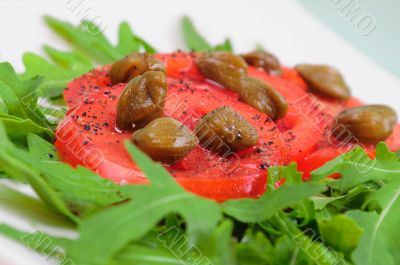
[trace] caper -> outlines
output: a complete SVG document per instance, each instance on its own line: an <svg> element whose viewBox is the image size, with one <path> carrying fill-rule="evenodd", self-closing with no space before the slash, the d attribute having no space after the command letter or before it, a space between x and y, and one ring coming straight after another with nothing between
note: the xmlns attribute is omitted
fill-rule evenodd
<svg viewBox="0 0 400 265"><path fill-rule="evenodd" d="M256 51L241 55L249 65L260 68L263 68L267 73L276 75L280 75L281 73L281 66L279 61L277 57L274 55L268 52L264 51Z"/></svg>
<svg viewBox="0 0 400 265"><path fill-rule="evenodd" d="M116 122L119 129L126 130L131 130L141 128L154 119L162 116L167 88L167 83L165 74L158 71L149 71L131 80L126 86L120 97L117 107L117 111Z"/></svg>
<svg viewBox="0 0 400 265"><path fill-rule="evenodd" d="M222 154L233 151L238 151L252 146L256 144L258 140L258 136L257 132L245 119L245 118L231 108L226 106L223 106L212 111L205 115L199 122L196 127L195 132L200 141L201 144L204 148L209 149L217 153Z"/></svg>
<svg viewBox="0 0 400 265"><path fill-rule="evenodd" d="M374 144L380 141L386 140L392 133L397 121L397 114L391 107L384 105L367 105L365 106L355 107L342 112L337 115L338 126L333 129L333 135L340 140L348 140L352 142L357 141L368 144L369 143ZM353 137L349 137L349 133L346 133L346 129L350 132Z"/></svg>
<svg viewBox="0 0 400 265"><path fill-rule="evenodd" d="M110 71L110 78L113 85L120 83L124 83L128 82L135 77L140 75L148 71L160 71L165 73L165 66L158 60L152 55L145 53L134 53L118 61L113 64Z"/></svg>
<svg viewBox="0 0 400 265"><path fill-rule="evenodd" d="M296 68L304 79L308 86L311 91L324 96L335 99L344 100L349 99L351 95L350 90L340 72L336 69L330 66L324 65L318 65L303 64L295 66Z"/></svg>
<svg viewBox="0 0 400 265"><path fill-rule="evenodd" d="M249 77L245 77L242 83L242 88L239 92L239 100L247 104L252 106L258 110L266 114L274 120L276 120L284 117L287 111L288 106L286 101L283 96L272 87L261 80L255 78Z"/></svg>
<svg viewBox="0 0 400 265"><path fill-rule="evenodd" d="M173 163L178 161L185 157L189 152L197 146L199 142L195 134L188 128L177 120L167 117L158 118L149 123L142 129L136 131L133 135L132 139L133 143L155 160L167 163Z"/></svg>
<svg viewBox="0 0 400 265"><path fill-rule="evenodd" d="M216 82L222 85L227 88L237 91L240 89L242 79L246 76L247 72L247 65L243 58L227 52L216 52L212 53L206 53L202 55L196 60L196 64L200 70L207 78Z"/></svg>

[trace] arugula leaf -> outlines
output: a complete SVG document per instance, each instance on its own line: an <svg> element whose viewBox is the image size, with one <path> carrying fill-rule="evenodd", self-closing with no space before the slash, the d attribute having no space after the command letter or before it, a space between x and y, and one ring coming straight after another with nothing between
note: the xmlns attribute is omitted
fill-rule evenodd
<svg viewBox="0 0 400 265"><path fill-rule="evenodd" d="M271 190L265 193L258 199L245 199L231 200L227 201L222 204L223 210L226 214L242 222L250 223L261 222L271 217L281 210L299 202L303 201L303 200L324 190L324 186L316 183L303 183L296 185L284 185L276 190Z"/></svg>
<svg viewBox="0 0 400 265"><path fill-rule="evenodd" d="M118 42L116 49L117 49L119 53L124 54L128 54L133 51L139 51L140 49L140 44L137 40L136 36L133 33L128 23L124 22L119 25Z"/></svg>
<svg viewBox="0 0 400 265"><path fill-rule="evenodd" d="M3 184L0 184L0 198L1 206L7 208L11 212L18 215L21 218L49 225L60 227L68 228L72 228L72 224L69 220L62 216L53 212L40 200L13 189Z"/></svg>
<svg viewBox="0 0 400 265"><path fill-rule="evenodd" d="M201 244L216 227L217 223L221 218L220 208L217 203L191 194L185 191L173 179L163 166L153 161L127 141L126 146L129 153L151 182L151 185L134 185L124 186L123 190L128 193L133 199L125 204L119 205L96 214L83 222L79 229L80 233L79 239L71 245L68 253L70 257L79 263L105 264L120 250L128 243L141 238L164 217L170 213L178 213L185 219L190 242L197 242ZM208 218L203 218L206 211ZM109 244L112 239L113 245Z"/></svg>
<svg viewBox="0 0 400 265"><path fill-rule="evenodd" d="M97 175L85 168L81 167L74 169L69 165L59 162L49 158L55 158L54 149L42 139L37 136L31 135L28 136L29 153L16 147L6 138L4 130L1 124L0 129L0 138L3 143L4 147L0 154L0 166L6 173L15 178L27 181L43 200L60 213L77 222L79 220L70 211L66 206L67 205L77 214L83 216L87 216L98 210L115 203L121 202L127 198L120 190L120 187L112 182ZM53 157L47 155L54 154Z"/></svg>
<svg viewBox="0 0 400 265"><path fill-rule="evenodd" d="M324 185L316 183L301 183L301 175L296 168L296 164L293 163L286 167L273 167L269 169L269 190L257 199L250 199L228 200L222 204L223 211L228 215L233 217L242 222L250 223L261 222L270 218L283 209L301 203L309 197L321 192L325 189ZM281 178L282 175L287 179L287 183L283 185L278 189L273 188L274 183Z"/></svg>
<svg viewBox="0 0 400 265"><path fill-rule="evenodd" d="M97 62L102 64L106 64L112 62L121 58L121 54L116 51L105 37L102 32L97 32L97 30L95 35L91 31L92 29L96 30L94 25L84 21L77 27L76 27L69 23L61 21L49 16L45 16L45 21L51 29L53 29L56 33L62 37L68 42L76 49L80 51Z"/></svg>
<svg viewBox="0 0 400 265"><path fill-rule="evenodd" d="M114 264L123 265L130 265L134 264L147 265L182 265L182 260L176 257L172 254L165 250L161 249L157 249L137 244L132 244L128 246L120 253L119 253L115 259L113 259Z"/></svg>
<svg viewBox="0 0 400 265"><path fill-rule="evenodd" d="M52 162L42 161L30 166L37 168L43 173L43 177L50 186L57 191L59 195L75 213L81 216L86 217L110 205L121 202L127 199L127 195L120 191L120 186L107 179L102 178L88 169L79 166L74 170L70 165L59 162Z"/></svg>
<svg viewBox="0 0 400 265"><path fill-rule="evenodd" d="M332 249L325 246L321 241L316 231L312 228L308 228L304 231L300 230L297 226L296 220L292 220L289 216L281 211L272 217L268 222L275 227L278 232L279 230L280 242L279 241L275 243L278 251L275 255L278 257L276 263L272 261L272 264L319 264L330 265L347 264L342 255ZM260 226L265 230L266 225Z"/></svg>
<svg viewBox="0 0 400 265"><path fill-rule="evenodd" d="M361 238L358 246L352 256L354 260L357 264L373 265L393 265L398 264L400 257L398 250L400 247L400 232L398 228L400 221L400 178L398 178L389 183L376 192L372 193L366 203L377 201L380 205L382 209L379 215L377 213L373 212L349 211L346 215L355 220L359 226L363 228L364 232Z"/></svg>
<svg viewBox="0 0 400 265"><path fill-rule="evenodd" d="M385 143L379 143L376 147L376 159L371 160L364 150L360 147L358 147L353 150L334 159L311 173L313 179L317 180L325 178L334 173L340 173L342 176L341 180L336 185L340 192L346 192L359 185L371 180L391 180L397 178L400 173L400 163L396 154L390 151Z"/></svg>
<svg viewBox="0 0 400 265"><path fill-rule="evenodd" d="M42 138L35 134L29 134L27 138L28 146L29 151L30 155L42 161L59 161L59 158L56 150L54 146Z"/></svg>
<svg viewBox="0 0 400 265"><path fill-rule="evenodd" d="M14 240L39 253L56 258L61 262L76 263L70 259L66 258L64 253L66 248L71 244L71 240L65 238L55 237L41 231L30 233L19 230L5 224L0 224L0 233ZM124 248L112 261L111 264L126 265L136 264L147 265L164 265L168 264L175 265L181 265L182 263L181 259L177 258L172 254L165 250L147 246L136 243L133 243Z"/></svg>
<svg viewBox="0 0 400 265"><path fill-rule="evenodd" d="M350 255L357 246L363 231L353 220L345 215L335 215L332 219L328 220L318 220L318 225L322 240L329 246L333 247L337 251L344 253L347 258L350 258Z"/></svg>
<svg viewBox="0 0 400 265"><path fill-rule="evenodd" d="M63 68L72 72L76 74L80 75L92 69L93 68L93 64L88 57L77 51L73 51L67 52L58 50L47 45L44 45L43 48L45 52L51 59L56 64ZM51 73L46 73L46 77Z"/></svg>
<svg viewBox="0 0 400 265"><path fill-rule="evenodd" d="M118 40L119 38L118 44L116 48L120 54L126 55L132 52L137 52L143 50L149 53L156 53L156 49L144 40L133 33L128 23L124 22L120 24L119 29Z"/></svg>
<svg viewBox="0 0 400 265"><path fill-rule="evenodd" d="M59 35L72 45L76 49L95 61L101 64L107 64L116 61L130 53L136 51L143 49L148 52L154 53L155 49L149 44L141 38L133 34L133 33L128 24L124 23L121 24L119 32L119 43L115 48L106 38L100 28L93 23L88 21L83 21L80 25L76 27L66 22L61 21L47 15L45 18L46 23Z"/></svg>
<svg viewBox="0 0 400 265"><path fill-rule="evenodd" d="M184 16L182 19L182 33L187 46L190 50L197 51L211 51L212 49L211 45L205 40L203 36L200 35L196 29L193 23L188 16Z"/></svg>
<svg viewBox="0 0 400 265"><path fill-rule="evenodd" d="M311 238L302 232L298 230L291 235L295 235L295 242L301 252L307 255L312 260L311 264L332 265L339 265L337 264L343 265L348 264L340 253L337 252L332 249L327 247L316 238L316 239Z"/></svg>
<svg viewBox="0 0 400 265"><path fill-rule="evenodd" d="M230 40L231 39L227 39L221 44L216 45L213 49L215 51L224 51L233 52L233 49L232 44Z"/></svg>
<svg viewBox="0 0 400 265"><path fill-rule="evenodd" d="M231 52L233 51L231 42L229 39L225 40L222 44L217 45L214 47L209 44L205 39L196 29L192 21L187 15L182 18L182 32L186 45L189 50L198 51L226 51Z"/></svg>
<svg viewBox="0 0 400 265"><path fill-rule="evenodd" d="M40 231L38 231L31 233L22 231L5 224L0 224L0 233L7 236L12 239L24 245L28 248L38 252L38 253L59 258L64 257L63 249L69 244L70 240L65 238L55 237Z"/></svg>
<svg viewBox="0 0 400 265"><path fill-rule="evenodd" d="M22 119L18 117L10 115L4 114L0 114L0 121L5 128L7 134L12 141L16 143L21 145L25 145L27 141L27 138L30 133L34 133L39 135L49 140L53 139L54 135L53 131L49 128L43 127L34 122L30 119Z"/></svg>
<svg viewBox="0 0 400 265"><path fill-rule="evenodd" d="M58 158L54 146L36 135L30 134L28 137L29 154L19 155L19 159L31 168L40 172L41 176L46 182L62 199L69 207L75 213L82 216L87 216L110 205L126 200L127 196L120 191L120 187L109 180L102 178L84 167L73 168L68 164L57 162Z"/></svg>
<svg viewBox="0 0 400 265"><path fill-rule="evenodd" d="M272 244L266 236L262 232L258 232L248 231L240 244L239 243L237 249L238 263L241 265L250 265L269 264L273 264L274 256L274 252Z"/></svg>
<svg viewBox="0 0 400 265"><path fill-rule="evenodd" d="M50 97L55 97L61 95L68 82L86 72L90 71L93 67L92 63L84 56L77 52L62 52L45 45L44 50L56 64L51 63L42 57L32 53L25 53L23 56L23 61L26 71L20 76L25 79L39 75L44 77L44 81L39 86L41 96Z"/></svg>
<svg viewBox="0 0 400 265"><path fill-rule="evenodd" d="M6 104L2 98L0 96L0 114L7 114L8 112L8 108Z"/></svg>
<svg viewBox="0 0 400 265"><path fill-rule="evenodd" d="M30 156L23 150L15 147L12 142L8 140L5 130L4 125L0 122L0 141L2 148L0 151L0 168L9 175L17 179L22 179L31 185L31 186L36 192L42 200L46 202L49 206L57 212L69 218L73 221L77 222L77 218L73 215L53 189L42 179L39 172L22 161L27 160L33 161Z"/></svg>
<svg viewBox="0 0 400 265"><path fill-rule="evenodd" d="M374 191L378 188L376 184L372 183L365 183L355 187L344 194L336 196L333 193L332 196L320 195L311 197L311 200L314 202L316 210L320 210L328 206L328 205L332 205L338 208L342 208L350 203L354 200L358 200L359 197L362 197Z"/></svg>
<svg viewBox="0 0 400 265"><path fill-rule="evenodd" d="M35 77L22 81L18 77L12 67L9 63L0 63L0 97L5 104L10 115L14 115L22 119L31 119L35 123L43 127L50 126L44 115L42 114L37 105L38 100L37 89L42 80L41 78Z"/></svg>
<svg viewBox="0 0 400 265"><path fill-rule="evenodd" d="M208 257L210 257L211 261L215 264L222 264L220 265L229 264L233 265L237 264L235 253L235 249L236 243L232 237L233 226L233 222L230 220L224 220L217 228L213 233L210 240L208 241L207 246L203 251L203 254Z"/></svg>

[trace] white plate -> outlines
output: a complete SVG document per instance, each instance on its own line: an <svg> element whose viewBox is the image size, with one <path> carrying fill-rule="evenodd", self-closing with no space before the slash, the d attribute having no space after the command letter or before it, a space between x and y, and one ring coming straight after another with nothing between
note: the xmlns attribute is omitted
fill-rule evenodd
<svg viewBox="0 0 400 265"><path fill-rule="evenodd" d="M231 37L236 51L250 51L258 41L279 57L284 64L291 65L302 62L325 63L338 67L344 74L352 89L354 95L370 103L384 103L393 106L400 114L400 106L397 102L400 88L400 80L372 61L323 25L295 1L285 0L276 1L256 0L251 1L213 0L190 1L184 0L142 0L118 1L100 0L94 1L84 0L81 5L74 8L71 4L81 1L49 0L32 1L24 0L0 0L0 21L2 37L0 43L0 61L10 61L19 71L23 70L21 58L22 53L28 51L39 53L43 44L49 44L59 48L68 47L46 27L41 19L44 14L49 14L58 18L76 22L82 19L82 12L88 9L89 19L95 16L106 27L105 32L112 40L116 39L117 26L122 19L128 21L136 32L164 52L184 47L181 38L179 23L183 14L188 14L194 21L200 31L213 43L219 43L226 37ZM29 265L50 264L44 258L36 255L10 240L0 237L0 265ZM38 226L0 206L0 220L20 228L34 230Z"/></svg>

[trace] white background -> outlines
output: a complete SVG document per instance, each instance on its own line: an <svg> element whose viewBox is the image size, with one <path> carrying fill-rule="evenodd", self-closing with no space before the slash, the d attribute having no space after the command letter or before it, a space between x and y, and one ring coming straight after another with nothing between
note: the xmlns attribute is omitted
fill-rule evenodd
<svg viewBox="0 0 400 265"><path fill-rule="evenodd" d="M326 63L338 67L344 74L352 90L354 95L369 103L386 103L400 111L399 96L400 80L372 61L337 36L317 20L295 1L285 0L276 1L256 0L251 1L213 0L190 1L186 0L134 0L99 0L95 1L85 0L80 8L89 8L89 19L98 16L97 21L106 26L105 32L114 42L116 39L117 25L124 20L129 22L136 33L145 38L159 50L165 52L184 47L181 38L179 23L183 14L188 14L194 21L200 31L214 44L221 42L226 37L231 37L236 51L250 51L258 41L279 57L283 63L290 66L299 63ZM56 37L43 23L42 16L46 14L77 23L82 17L77 10L71 9L71 3L75 3L79 0L0 0L0 61L9 61L20 71L24 71L20 56L27 51L41 53L41 46L46 43L59 48L67 48L63 41ZM23 265L50 264L48 261L31 253L22 247L7 239L0 237L0 265ZM24 229L36 229L42 227L25 220L19 215L13 214L10 210L0 206L0 222L5 222Z"/></svg>

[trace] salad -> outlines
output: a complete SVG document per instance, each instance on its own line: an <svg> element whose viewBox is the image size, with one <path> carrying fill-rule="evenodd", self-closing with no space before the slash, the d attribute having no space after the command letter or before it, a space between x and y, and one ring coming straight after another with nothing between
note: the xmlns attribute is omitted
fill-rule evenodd
<svg viewBox="0 0 400 265"><path fill-rule="evenodd" d="M49 27L71 45L72 51L60 51L48 46L43 47L50 60L33 53L24 54L25 73L17 74L9 62L0 63L0 177L6 182L28 184L38 196L29 196L8 185L0 184L2 198L19 206L32 221L66 227L76 232L75 238L58 237L45 231L22 231L7 224L0 224L0 233L61 264L92 265L138 264L143 265L189 264L194 265L357 264L399 264L400 182L400 127L395 110L385 105L369 105L353 97L342 73L329 65L299 64L293 67L283 66L276 56L258 45L255 50L242 54L235 53L229 39L218 45L212 45L199 34L188 17L182 18L182 33L188 49L163 54L133 32L126 22L120 25L117 45L112 45L100 31L95 24L85 21L78 26L47 16L45 20Z"/></svg>

